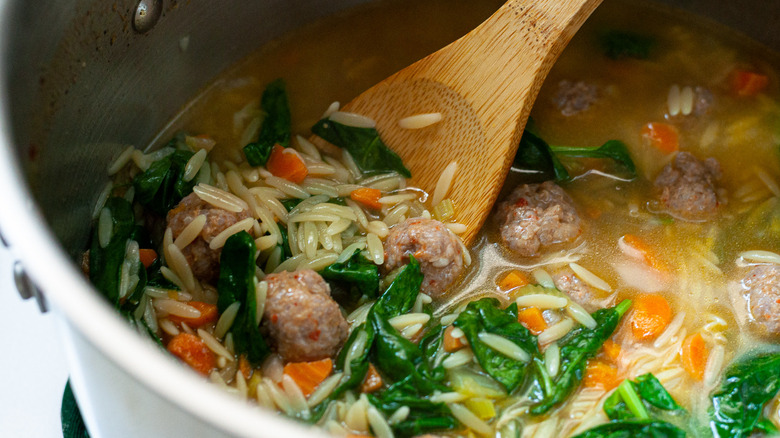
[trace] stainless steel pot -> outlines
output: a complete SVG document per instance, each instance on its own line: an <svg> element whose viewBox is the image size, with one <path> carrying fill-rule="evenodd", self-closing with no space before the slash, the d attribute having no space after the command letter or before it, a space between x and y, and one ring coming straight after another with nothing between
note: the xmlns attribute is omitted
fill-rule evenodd
<svg viewBox="0 0 780 438"><path fill-rule="evenodd" d="M330 14L366 0L288 0L226 1L119 0L111 2L85 0L32 2L0 0L0 184L3 188L0 209L2 241L23 264L17 275L23 293L34 295L58 315L72 375L72 383L92 436L131 437L299 436L317 433L241 402L191 374L134 333L94 291L74 262L86 244L93 202L105 180L106 164L125 144L147 145L176 111L222 70L265 42L317 17ZM780 47L780 32L774 30L780 16L780 3L761 1L666 0L672 4L696 11L735 27L772 47Z"/></svg>

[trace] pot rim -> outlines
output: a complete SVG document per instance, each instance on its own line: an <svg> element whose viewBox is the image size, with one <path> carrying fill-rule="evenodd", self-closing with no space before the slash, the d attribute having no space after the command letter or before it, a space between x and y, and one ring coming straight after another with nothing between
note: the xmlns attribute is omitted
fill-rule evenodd
<svg viewBox="0 0 780 438"><path fill-rule="evenodd" d="M251 406L222 390L159 352L159 348L139 336L99 294L78 269L52 233L35 201L13 149L15 145L11 126L8 81L4 79L0 85L0 187L6 187L3 197L3 207L0 211L0 230L14 257L22 262L25 271L45 296L59 316L63 316L70 326L119 368L156 394L223 431L238 436L258 436L258 432L270 436L324 436L316 430L256 406ZM0 36L0 71L8 72L6 53L8 49L11 8L10 0L0 0L0 29L5 29ZM141 363L145 366L132 366Z"/></svg>

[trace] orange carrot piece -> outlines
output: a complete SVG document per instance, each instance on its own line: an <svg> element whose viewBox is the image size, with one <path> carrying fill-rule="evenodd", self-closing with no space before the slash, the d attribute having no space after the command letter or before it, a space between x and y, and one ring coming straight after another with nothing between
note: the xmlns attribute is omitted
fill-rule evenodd
<svg viewBox="0 0 780 438"><path fill-rule="evenodd" d="M666 154L668 154L679 150L679 135L677 129L672 125L666 123L652 122L647 124L642 128L641 133L642 137L648 140L649 143L657 149Z"/></svg>
<svg viewBox="0 0 780 438"><path fill-rule="evenodd" d="M167 345L167 350L172 354L180 359L196 371L205 376L207 376L216 366L216 359L215 355L198 336L187 333L180 333L172 338Z"/></svg>
<svg viewBox="0 0 780 438"><path fill-rule="evenodd" d="M298 154L293 149L285 148L279 145L275 145L272 150L271 154L266 164L266 169L275 176L286 179L299 185L305 179L308 174L308 170L305 164Z"/></svg>
<svg viewBox="0 0 780 438"><path fill-rule="evenodd" d="M253 374L253 370L251 365L249 361L246 356L247 355L242 354L239 358L238 365L239 370L242 374L245 380L249 380Z"/></svg>
<svg viewBox="0 0 780 438"><path fill-rule="evenodd" d="M635 235L631 234L625 234L623 237L623 242L641 253L646 264L655 269L661 272L668 272L668 267L657 255L653 248L642 239Z"/></svg>
<svg viewBox="0 0 780 438"><path fill-rule="evenodd" d="M198 301L191 301L186 303L200 311L201 315L195 318L190 318L174 315L169 315L168 318L175 323L187 322L188 327L197 328L210 323L216 322L219 316L217 306L213 304L210 304Z"/></svg>
<svg viewBox="0 0 780 438"><path fill-rule="evenodd" d="M519 271L514 270L508 273L503 279L499 281L498 285L500 289L506 291L527 285L529 281L526 275Z"/></svg>
<svg viewBox="0 0 780 438"><path fill-rule="evenodd" d="M615 363L617 360L621 352L621 347L616 343L610 339L607 339L603 345L604 356L612 362Z"/></svg>
<svg viewBox="0 0 780 438"><path fill-rule="evenodd" d="M541 310L535 307L529 307L518 311L518 321L529 330L532 334L537 335L544 331L547 327L547 324L544 318Z"/></svg>
<svg viewBox="0 0 780 438"><path fill-rule="evenodd" d="M151 249L141 248L139 251L139 257L141 262L147 270L157 259L157 254L155 250Z"/></svg>
<svg viewBox="0 0 780 438"><path fill-rule="evenodd" d="M451 332L456 328L453 326L449 326L444 330L443 341L443 347L446 352L453 352L459 350L467 345L464 337L454 337Z"/></svg>
<svg viewBox="0 0 780 438"><path fill-rule="evenodd" d="M743 97L751 97L760 93L766 89L769 84L769 80L768 76L751 71L738 69L733 72L731 78L731 84L733 92L738 96Z"/></svg>
<svg viewBox="0 0 780 438"><path fill-rule="evenodd" d="M332 368L332 360L328 358L322 360L310 362L305 362L289 363L284 366L284 373L293 379L307 398L316 388L323 381L331 374Z"/></svg>
<svg viewBox="0 0 780 438"><path fill-rule="evenodd" d="M709 353L709 351L703 338L699 332L686 338L681 347L681 359L683 367L691 377L698 381L702 381Z"/></svg>
<svg viewBox="0 0 780 438"><path fill-rule="evenodd" d="M633 300L633 309L631 321L631 325L633 334L636 339L643 340L654 339L663 332L670 322L672 317L672 313L671 308L668 302L663 296L656 294L642 294Z"/></svg>
<svg viewBox="0 0 780 438"><path fill-rule="evenodd" d="M376 369L373 364L369 364L369 368L367 373L360 387L360 393L371 393L376 391L382 388L383 382L381 377Z"/></svg>
<svg viewBox="0 0 780 438"><path fill-rule="evenodd" d="M600 360L589 360L587 364L583 381L583 385L588 388L594 388L598 387L608 391L616 387L619 382L617 376L617 369L615 366Z"/></svg>
<svg viewBox="0 0 780 438"><path fill-rule="evenodd" d="M379 200L382 196L381 190L372 188L364 187L352 191L350 194L350 198L355 201L360 203L368 207L376 210L381 209L382 205Z"/></svg>

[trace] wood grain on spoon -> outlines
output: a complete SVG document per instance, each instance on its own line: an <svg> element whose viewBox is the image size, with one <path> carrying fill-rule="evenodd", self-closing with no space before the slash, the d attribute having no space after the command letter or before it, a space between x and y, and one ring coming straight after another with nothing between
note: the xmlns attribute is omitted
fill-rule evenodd
<svg viewBox="0 0 780 438"><path fill-rule="evenodd" d="M471 242L489 214L507 174L533 103L545 77L563 49L601 0L514 0L506 3L491 17L467 35L377 84L346 105L343 110L365 115L376 121L378 130L384 142L400 156L412 173L411 184L432 193L443 169L452 161L457 161L458 168L449 197L455 203L458 221L466 225L468 230L461 236L467 245ZM422 129L414 130L400 128L398 121L407 116L438 111L443 114L442 122Z"/></svg>

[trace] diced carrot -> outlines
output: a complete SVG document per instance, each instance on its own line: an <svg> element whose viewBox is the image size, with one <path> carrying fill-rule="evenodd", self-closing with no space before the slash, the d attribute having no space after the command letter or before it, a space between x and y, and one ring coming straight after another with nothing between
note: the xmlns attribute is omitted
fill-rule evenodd
<svg viewBox="0 0 780 438"><path fill-rule="evenodd" d="M167 317L175 323L187 322L188 327L197 328L210 323L216 322L219 316L217 306L213 304L210 304L198 301L191 301L186 303L200 311L200 316L195 318L189 318L171 314Z"/></svg>
<svg viewBox="0 0 780 438"><path fill-rule="evenodd" d="M151 249L141 248L139 251L139 257L141 262L147 270L157 259L157 254L155 250Z"/></svg>
<svg viewBox="0 0 780 438"><path fill-rule="evenodd" d="M514 270L510 272L504 277L499 281L498 285L502 290L506 291L527 285L529 281L526 275L519 271Z"/></svg>
<svg viewBox="0 0 780 438"><path fill-rule="evenodd" d="M598 387L608 391L616 387L619 383L617 376L617 369L615 366L600 360L589 360L587 364L583 381L583 385L588 388L594 388Z"/></svg>
<svg viewBox="0 0 780 438"><path fill-rule="evenodd" d="M285 148L279 145L275 145L267 162L266 167L269 172L275 176L279 177L298 184L302 182L308 174L308 170L305 164L299 155L293 149Z"/></svg>
<svg viewBox="0 0 780 438"><path fill-rule="evenodd" d="M668 302L663 296L656 294L641 294L633 300L633 309L631 321L631 325L633 334L636 339L643 340L653 339L662 333L671 321L672 313L671 308Z"/></svg>
<svg viewBox="0 0 780 438"><path fill-rule="evenodd" d="M451 334L455 328L454 326L448 326L445 330L443 336L443 347L446 352L453 352L459 350L467 345L466 341L464 336L459 337L455 337Z"/></svg>
<svg viewBox="0 0 780 438"><path fill-rule="evenodd" d="M641 253L646 264L660 272L668 272L668 267L657 255L653 249L647 242L635 235L631 234L625 234L623 237L623 242L637 251Z"/></svg>
<svg viewBox="0 0 780 438"><path fill-rule="evenodd" d="M330 375L332 370L332 360L329 358L311 362L305 362L289 363L284 366L284 373L293 379L306 397L310 395L318 385Z"/></svg>
<svg viewBox="0 0 780 438"><path fill-rule="evenodd" d="M216 359L215 355L199 337L195 335L187 333L180 333L172 338L169 342L167 346L168 351L180 359L192 368L206 377L216 366Z"/></svg>
<svg viewBox="0 0 780 438"><path fill-rule="evenodd" d="M382 196L381 191L377 189L367 187L363 187L352 191L350 194L351 199L373 209L381 209L382 205L379 200Z"/></svg>
<svg viewBox="0 0 780 438"><path fill-rule="evenodd" d="M647 124L642 128L641 133L642 137L648 140L650 144L663 153L668 154L679 150L679 135L677 129L672 125L666 123L652 122Z"/></svg>
<svg viewBox="0 0 780 438"><path fill-rule="evenodd" d="M619 356L621 351L621 347L616 343L610 339L609 339L604 342L603 347L604 356L609 360L614 363L616 362Z"/></svg>
<svg viewBox="0 0 780 438"><path fill-rule="evenodd" d="M737 69L731 74L731 84L733 92L740 97L749 97L757 95L766 89L769 83L769 79L768 76L747 70Z"/></svg>
<svg viewBox="0 0 780 438"><path fill-rule="evenodd" d="M376 391L382 388L383 382L381 377L376 369L373 364L369 364L369 368L367 373L361 385L360 390L361 393L371 393Z"/></svg>
<svg viewBox="0 0 780 438"><path fill-rule="evenodd" d="M532 334L537 335L544 331L547 327L547 324L544 318L541 310L535 307L529 307L518 311L518 321L529 330Z"/></svg>
<svg viewBox="0 0 780 438"><path fill-rule="evenodd" d="M238 365L239 370L242 374L245 379L248 380L250 379L253 373L252 367L246 355L242 354L239 358Z"/></svg>
<svg viewBox="0 0 780 438"><path fill-rule="evenodd" d="M689 374L693 378L698 381L702 381L709 353L708 349L704 340L700 333L696 333L686 338L681 347L681 359L683 367Z"/></svg>

